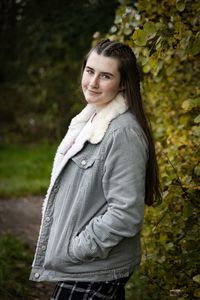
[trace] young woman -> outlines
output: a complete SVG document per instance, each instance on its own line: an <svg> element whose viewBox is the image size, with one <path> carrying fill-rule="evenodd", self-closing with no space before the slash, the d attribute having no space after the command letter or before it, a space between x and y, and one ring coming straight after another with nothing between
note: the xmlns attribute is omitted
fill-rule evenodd
<svg viewBox="0 0 200 300"><path fill-rule="evenodd" d="M154 146L148 125L144 114L140 92L140 85L139 74L134 54L128 45L106 39L100 42L91 50L84 60L82 75L82 89L87 105L71 122L67 133L57 150L53 167L50 185L44 202L42 222L31 276L31 280L40 281L52 281L57 282L52 299L66 300L93 299L124 299L124 285L140 262L141 255L140 242L140 233L143 221L145 203L151 206L155 197L160 197L157 167Z"/></svg>

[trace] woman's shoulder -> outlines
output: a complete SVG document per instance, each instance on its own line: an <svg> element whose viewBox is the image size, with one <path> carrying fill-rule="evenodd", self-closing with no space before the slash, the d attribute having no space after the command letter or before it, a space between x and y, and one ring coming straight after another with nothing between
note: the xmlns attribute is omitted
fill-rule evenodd
<svg viewBox="0 0 200 300"><path fill-rule="evenodd" d="M121 144L122 142L123 141L130 142L135 144L137 142L143 145L146 149L147 151L148 147L148 142L145 134L143 130L139 124L135 115L129 110L128 110L111 121L111 122L106 134L105 140L104 140L106 144L109 140L112 144L113 141L119 140Z"/></svg>
<svg viewBox="0 0 200 300"><path fill-rule="evenodd" d="M127 111L119 115L114 119L112 120L108 129L108 132L112 132L118 130L122 131L128 129L136 130L137 131L142 133L142 129L137 120L137 119L133 113L128 109Z"/></svg>
<svg viewBox="0 0 200 300"><path fill-rule="evenodd" d="M131 149L135 153L141 153L145 159L145 161L148 156L148 142L146 137L136 118L129 109L128 110L111 121L110 125L107 131L104 139L102 145L105 154L110 149L117 149L117 151L125 151L125 153Z"/></svg>

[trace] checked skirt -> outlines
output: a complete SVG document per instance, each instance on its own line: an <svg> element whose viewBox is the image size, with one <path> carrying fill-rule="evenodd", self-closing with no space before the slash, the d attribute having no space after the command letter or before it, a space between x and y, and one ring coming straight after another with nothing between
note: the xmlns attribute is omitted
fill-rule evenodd
<svg viewBox="0 0 200 300"><path fill-rule="evenodd" d="M62 282L58 282L54 290L52 298L49 299L52 300L106 300L125 300L125 291L124 287L129 278L129 277L111 281L103 282L82 282L72 281Z"/></svg>

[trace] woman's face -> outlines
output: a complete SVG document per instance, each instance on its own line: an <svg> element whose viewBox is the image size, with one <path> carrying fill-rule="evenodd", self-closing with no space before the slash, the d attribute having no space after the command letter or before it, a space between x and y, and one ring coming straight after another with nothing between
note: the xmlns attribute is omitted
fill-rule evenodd
<svg viewBox="0 0 200 300"><path fill-rule="evenodd" d="M120 90L120 74L118 68L118 61L117 59L100 55L94 51L89 55L82 77L82 90L86 100L89 104L90 103L97 105L95 106L100 108L106 104L114 99Z"/></svg>

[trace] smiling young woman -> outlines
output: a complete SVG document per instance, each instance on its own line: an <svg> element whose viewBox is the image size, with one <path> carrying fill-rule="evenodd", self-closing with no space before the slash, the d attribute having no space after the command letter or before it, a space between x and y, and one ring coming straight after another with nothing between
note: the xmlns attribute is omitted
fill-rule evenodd
<svg viewBox="0 0 200 300"><path fill-rule="evenodd" d="M142 105L139 74L134 53L126 44L107 40L103 40L90 50L83 62L82 75L82 90L87 105L70 123L68 132L59 146L55 157L50 184L43 206L42 222L30 279L37 281L50 281L57 282L53 295L51 299L68 300L111 299L125 300L124 285L140 262L141 257L140 236L143 221L145 204L152 205L154 197L160 197L158 174L154 145Z"/></svg>
<svg viewBox="0 0 200 300"><path fill-rule="evenodd" d="M85 68L83 72L82 81L82 88L85 99L88 103L92 103L96 105L100 109L105 106L108 102L112 101L121 90L120 83L120 75L118 67L118 60L114 58L107 57L100 55L95 52L92 52L87 61Z"/></svg>

